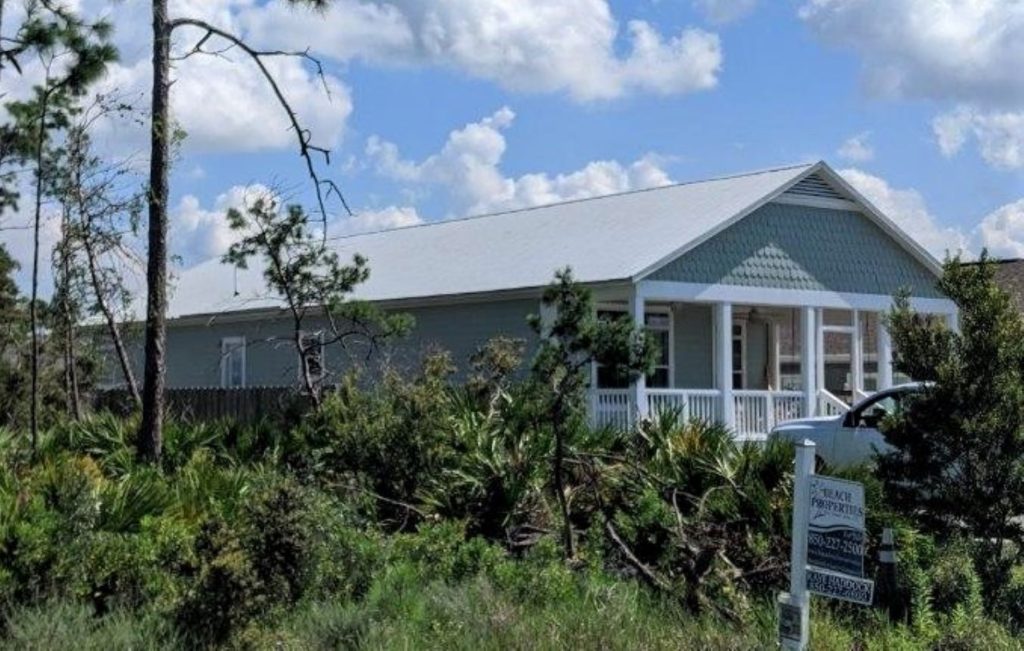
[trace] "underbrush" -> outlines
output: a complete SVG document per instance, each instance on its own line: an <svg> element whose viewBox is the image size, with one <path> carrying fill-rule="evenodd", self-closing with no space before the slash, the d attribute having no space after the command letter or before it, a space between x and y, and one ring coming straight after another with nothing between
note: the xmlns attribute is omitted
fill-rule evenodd
<svg viewBox="0 0 1024 651"><path fill-rule="evenodd" d="M158 648L755 649L770 647L775 636L774 594L785 586L793 458L788 446L740 446L722 428L665 414L631 433L577 427L568 441L566 489L576 553L566 559L551 480L552 439L527 385L499 378L465 387L451 387L449 363L434 359L409 381L395 376L368 391L353 380L297 425L169 424L160 467L138 465L134 452L135 422L103 414L47 431L33 460L16 432L0 432L0 644L5 648L154 649ZM1024 624L1024 567L994 593L978 579L976 550L969 541L935 540L887 509L879 486L865 469L842 473L867 485L870 538L876 542L882 526L896 525L900 557L896 624L879 611L816 601L813 637L822 649L1019 649L1011 633Z"/></svg>

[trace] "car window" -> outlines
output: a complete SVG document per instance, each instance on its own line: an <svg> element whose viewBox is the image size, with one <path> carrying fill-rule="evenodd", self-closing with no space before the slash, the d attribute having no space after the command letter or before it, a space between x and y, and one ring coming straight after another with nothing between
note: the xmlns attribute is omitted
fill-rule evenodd
<svg viewBox="0 0 1024 651"><path fill-rule="evenodd" d="M897 394L890 394L882 396L865 404L860 407L855 415L854 422L856 426L876 428L885 417L898 414L901 402L901 397Z"/></svg>

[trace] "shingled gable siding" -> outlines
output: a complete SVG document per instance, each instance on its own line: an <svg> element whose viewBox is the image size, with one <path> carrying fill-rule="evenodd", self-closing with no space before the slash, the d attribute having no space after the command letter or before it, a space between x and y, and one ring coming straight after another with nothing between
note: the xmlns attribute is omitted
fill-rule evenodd
<svg viewBox="0 0 1024 651"><path fill-rule="evenodd" d="M890 295L903 287L909 287L915 296L941 298L935 287L935 278L929 270L865 216L858 212L772 203L766 205L696 248L669 262L648 276L652 280L751 286L783 289Z"/></svg>

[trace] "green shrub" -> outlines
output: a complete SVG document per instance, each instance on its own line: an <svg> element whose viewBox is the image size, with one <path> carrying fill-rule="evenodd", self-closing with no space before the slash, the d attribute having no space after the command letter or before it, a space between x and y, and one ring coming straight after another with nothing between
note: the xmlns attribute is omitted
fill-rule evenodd
<svg viewBox="0 0 1024 651"><path fill-rule="evenodd" d="M502 550L479 537L466 539L465 527L460 523L451 521L422 526L415 534L400 534L393 537L391 547L391 562L408 562L418 567L425 579L454 582L493 568L505 555Z"/></svg>
<svg viewBox="0 0 1024 651"><path fill-rule="evenodd" d="M1024 635L1024 565L1016 565L1009 574L1009 580L1001 595L1001 607L1011 624L1018 633Z"/></svg>
<svg viewBox="0 0 1024 651"><path fill-rule="evenodd" d="M963 609L972 615L979 614L982 608L981 582L976 571L969 543L959 542L947 546L941 549L929 571L931 583L932 605L936 612L946 614L952 613L957 609Z"/></svg>
<svg viewBox="0 0 1024 651"><path fill-rule="evenodd" d="M258 576L238 534L221 522L213 521L203 526L196 543L198 566L196 576L176 607L175 620L182 635L194 645L223 644L236 629L240 629L261 612L265 605Z"/></svg>
<svg viewBox="0 0 1024 651"><path fill-rule="evenodd" d="M6 614L4 625L4 634L0 639L0 649L35 651L47 651L51 649L75 649L81 651L156 651L181 647L180 642L166 621L155 617L141 617L128 612L116 611L98 619L87 605L64 602L51 602L36 607L18 608Z"/></svg>
<svg viewBox="0 0 1024 651"><path fill-rule="evenodd" d="M401 524L409 522L410 510L397 504L414 502L416 494L429 478L437 474L442 456L448 452L446 428L448 378L454 370L448 355L430 355L425 358L420 373L410 381L395 372L386 372L379 386L371 392L361 388L357 376L347 375L338 390L325 398L321 409L298 424L293 433L296 443L301 442L297 454L288 458L288 463L300 476L315 477L320 481L354 477L369 491L384 498L379 505L379 516Z"/></svg>

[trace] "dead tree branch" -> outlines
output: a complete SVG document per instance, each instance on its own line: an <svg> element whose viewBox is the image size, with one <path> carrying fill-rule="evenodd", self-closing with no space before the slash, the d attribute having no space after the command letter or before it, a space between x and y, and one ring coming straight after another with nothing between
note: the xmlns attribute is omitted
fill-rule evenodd
<svg viewBox="0 0 1024 651"><path fill-rule="evenodd" d="M312 143L312 136L309 130L301 125L295 110L285 96L273 74L266 65L265 59L276 57L296 57L313 64L326 93L330 93L321 61L310 54L309 50L261 50L251 47L240 37L201 20L192 18L177 18L169 22L169 32L181 27L195 27L205 32L192 49L181 58L186 58L194 54L221 56L230 49L237 48L246 54L255 64L273 92L279 104L286 114L292 129L296 135L300 155L304 160L307 173L314 186L318 210L323 221L325 239L328 216L326 204L332 194L336 195L348 216L354 215L343 194L335 182L320 175L316 168L314 157L322 156L326 165L330 165L330 150ZM214 36L229 42L229 47L216 50L203 49Z"/></svg>

